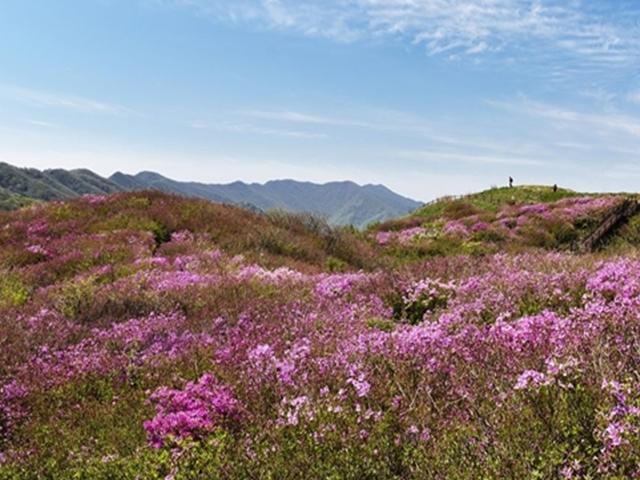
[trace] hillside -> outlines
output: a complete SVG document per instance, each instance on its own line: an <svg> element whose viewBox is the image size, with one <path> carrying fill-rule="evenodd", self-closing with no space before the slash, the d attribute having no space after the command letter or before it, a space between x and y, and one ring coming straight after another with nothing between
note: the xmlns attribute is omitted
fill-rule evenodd
<svg viewBox="0 0 640 480"><path fill-rule="evenodd" d="M513 188L496 188L463 197L447 197L428 204L407 216L374 226L370 231L380 245L394 255L408 257L462 253L479 253L516 252L534 248L550 250L569 250L575 248L585 239L610 215L623 205L625 200L636 199L635 195L617 194L584 194L564 189L554 191L551 187L537 186L524 186ZM620 234L633 236L627 227L620 230Z"/></svg>
<svg viewBox="0 0 640 480"><path fill-rule="evenodd" d="M640 452L640 387L635 372L640 320L640 264L636 255L583 254L530 245L519 227L537 231L561 221L586 231L595 224L587 220L615 204L620 198L561 192L563 199L537 189L483 192L467 198L438 201L404 220L364 233L332 228L311 216L280 213L258 214L237 207L158 192L129 192L44 203L0 214L0 479L189 480L200 478L422 479L427 478L567 478L566 472L578 472L582 478L633 478ZM456 247L445 255L426 249L428 234L403 231L457 222L446 240ZM476 236L500 227L503 220L515 229L512 239ZM631 241L638 232L637 215L618 232ZM486 250L460 254L471 245L484 245ZM391 235L384 243L371 235ZM481 220L489 227L474 229Z"/></svg>
<svg viewBox="0 0 640 480"><path fill-rule="evenodd" d="M52 169L44 171L48 176L53 178L72 191L77 195L104 194L114 193L122 190L117 184L101 177L90 170L84 169L78 169L69 171L62 169Z"/></svg>
<svg viewBox="0 0 640 480"><path fill-rule="evenodd" d="M98 238L107 245L114 239L114 247L126 234L139 239L153 252L177 232L187 231L197 235L201 247L221 248L230 255L242 254L246 260L258 261L265 266L274 267L289 265L304 270L332 268L361 268L375 263L374 255L367 241L349 230L332 228L321 220L304 214L291 214L276 212L269 214L257 214L243 208L163 193L147 191L143 192L123 192L108 196L88 196L63 202L44 203L14 212L6 212L0 215L0 222L10 222L0 235L3 249L0 253L0 265L10 265L13 260L29 264L29 259L20 259L23 240L29 237L31 230L46 226L47 246L61 248L71 253L88 239ZM85 252L90 256L100 252ZM79 259L83 256L78 250Z"/></svg>
<svg viewBox="0 0 640 480"><path fill-rule="evenodd" d="M31 205L38 202L37 201L29 197L14 193L1 187L0 188L0 211L7 211L21 208L25 206Z"/></svg>
<svg viewBox="0 0 640 480"><path fill-rule="evenodd" d="M274 180L264 184L236 182L229 184L206 184L194 182L181 182L169 179L153 172L142 172L135 175L126 175L119 172L110 177L111 181L128 190L146 188L208 199L214 201L236 204L250 204L263 211L278 209L294 212L308 212L327 218L330 224L363 227L371 223L382 221L409 213L419 207L421 203L403 197L380 185L370 185L360 186L352 182L330 182L322 185L290 180Z"/></svg>
<svg viewBox="0 0 640 480"><path fill-rule="evenodd" d="M0 161L0 187L9 192L36 200L43 200L43 201L68 199L87 194L94 194L98 195L112 193L122 189L112 182L84 169L66 171L61 169L57 169L41 171L30 168L19 168Z"/></svg>

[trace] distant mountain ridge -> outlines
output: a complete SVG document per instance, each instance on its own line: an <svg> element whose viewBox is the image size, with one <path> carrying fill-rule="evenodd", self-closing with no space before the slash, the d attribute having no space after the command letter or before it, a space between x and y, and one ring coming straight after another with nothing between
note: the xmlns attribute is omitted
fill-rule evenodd
<svg viewBox="0 0 640 480"><path fill-rule="evenodd" d="M152 189L236 205L256 211L267 211L273 209L280 209L292 212L308 212L325 217L331 224L361 227L407 214L420 207L422 203L401 196L381 185L361 185L348 181L319 184L289 180L273 180L263 184L253 183L249 184L239 181L228 184L210 184L172 180L155 172L143 172L133 175L117 172L107 179L87 169L51 169L42 171L31 168L21 168L0 162L0 209L12 209L27 205L35 201L64 200L87 194L101 195L124 191Z"/></svg>
<svg viewBox="0 0 640 480"><path fill-rule="evenodd" d="M122 187L86 169L69 170L55 169L41 171L33 168L19 168L0 161L0 208L5 210L19 207L30 204L37 200L45 201L70 199L85 194L107 194L121 191Z"/></svg>
<svg viewBox="0 0 640 480"><path fill-rule="evenodd" d="M362 227L375 222L388 220L409 213L422 205L421 203L401 196L381 185L366 185L362 186L350 181L331 182L323 184L290 180L272 180L264 184L254 183L249 184L238 181L228 184L208 184L196 182L183 182L172 180L154 172L141 172L135 175L128 175L118 172L108 179L126 189L134 189L147 188L204 198L209 200L242 205L250 204L262 210L281 209L294 212L307 212L326 217L329 222L336 225L351 225Z"/></svg>

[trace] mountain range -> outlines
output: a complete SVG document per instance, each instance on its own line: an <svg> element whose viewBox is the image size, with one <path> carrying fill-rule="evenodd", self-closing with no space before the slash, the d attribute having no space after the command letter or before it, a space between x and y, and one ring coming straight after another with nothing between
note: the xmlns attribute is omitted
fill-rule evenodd
<svg viewBox="0 0 640 480"><path fill-rule="evenodd" d="M279 209L292 212L306 212L325 217L332 225L352 225L359 228L406 214L420 207L421 203L399 195L382 185L359 185L351 181L332 182L320 184L290 180L273 180L264 184L237 182L226 184L211 184L176 181L154 172L141 172L133 176L116 171L110 178L105 178L87 169L64 170L60 169L39 170L31 168L21 168L0 162L0 209L20 208L36 201L63 200L87 194L108 194L120 191L143 190L156 190L242 206L253 210L264 211Z"/></svg>

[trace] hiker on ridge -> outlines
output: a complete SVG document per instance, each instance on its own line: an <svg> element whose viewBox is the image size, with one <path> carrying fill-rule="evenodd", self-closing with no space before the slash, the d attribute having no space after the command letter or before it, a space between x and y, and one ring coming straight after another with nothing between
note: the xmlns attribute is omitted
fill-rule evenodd
<svg viewBox="0 0 640 480"><path fill-rule="evenodd" d="M513 179L510 175L509 180L509 188L513 188Z"/></svg>

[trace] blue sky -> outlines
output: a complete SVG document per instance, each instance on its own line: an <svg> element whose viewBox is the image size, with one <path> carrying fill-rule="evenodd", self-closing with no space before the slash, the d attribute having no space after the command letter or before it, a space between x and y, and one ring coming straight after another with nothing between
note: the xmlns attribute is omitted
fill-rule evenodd
<svg viewBox="0 0 640 480"><path fill-rule="evenodd" d="M640 3L636 0L322 0L4 0L0 12L0 161L39 168L90 168L102 174L154 170L177 179L213 182L252 181L287 178L321 182L348 179L361 183L383 183L401 193L424 201L444 194L465 193L504 183L509 174L519 183L546 183L593 191L640 191Z"/></svg>

